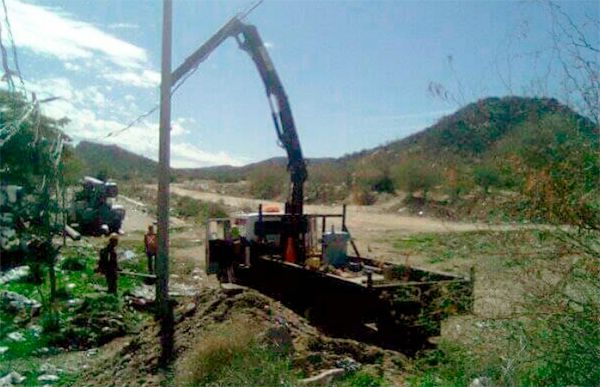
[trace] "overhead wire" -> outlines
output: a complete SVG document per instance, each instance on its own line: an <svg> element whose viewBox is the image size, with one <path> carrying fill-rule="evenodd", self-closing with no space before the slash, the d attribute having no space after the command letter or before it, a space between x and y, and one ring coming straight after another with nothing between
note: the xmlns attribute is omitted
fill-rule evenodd
<svg viewBox="0 0 600 387"><path fill-rule="evenodd" d="M15 89L14 83L12 79L12 70L10 70L8 62L8 54L3 42L2 35L2 26L0 22L0 49L2 61L2 66L4 70L4 74L1 78L6 81L8 86L9 91L14 91Z"/></svg>
<svg viewBox="0 0 600 387"><path fill-rule="evenodd" d="M19 64L17 51L13 36L12 31L10 20L8 15L8 11L5 0L2 0L3 8L5 16L6 27L7 27L9 41L10 41L13 54L13 60L18 78L19 78L21 86L25 92L26 90L25 85L20 68Z"/></svg>
<svg viewBox="0 0 600 387"><path fill-rule="evenodd" d="M143 120L147 117L154 113L160 108L160 104L156 104L156 105L146 112L141 114L131 121L124 127L110 132L106 135L95 138L95 140L103 140L111 137L115 137L127 131ZM181 80L174 85L170 92L171 96L183 85L183 83L197 71L198 67L199 66L195 66L192 70L185 75Z"/></svg>
<svg viewBox="0 0 600 387"><path fill-rule="evenodd" d="M94 140L100 141L108 138L117 136L129 130L144 119L159 110L160 104L157 104L146 112L139 115L122 128L110 132L106 135L95 138ZM172 96L198 69L199 64L197 64L172 87L170 94ZM257 0L241 12L237 14L240 20L244 19L255 9L260 5L261 5L264 0Z"/></svg>

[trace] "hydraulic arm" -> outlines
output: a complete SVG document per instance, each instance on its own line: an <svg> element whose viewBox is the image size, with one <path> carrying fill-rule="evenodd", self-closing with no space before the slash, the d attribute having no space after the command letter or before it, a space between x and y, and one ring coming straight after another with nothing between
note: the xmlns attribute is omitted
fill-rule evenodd
<svg viewBox="0 0 600 387"><path fill-rule="evenodd" d="M291 194L286 204L285 212L290 215L299 216L303 214L303 186L307 176L307 171L290 106L282 84L261 38L255 26L243 23L238 17L234 17L204 44L189 57L172 74L172 81L175 85L186 73L203 61L224 41L230 37L235 38L241 48L248 53L255 64L264 84L278 138L287 153L288 161L287 168L290 174L291 186Z"/></svg>

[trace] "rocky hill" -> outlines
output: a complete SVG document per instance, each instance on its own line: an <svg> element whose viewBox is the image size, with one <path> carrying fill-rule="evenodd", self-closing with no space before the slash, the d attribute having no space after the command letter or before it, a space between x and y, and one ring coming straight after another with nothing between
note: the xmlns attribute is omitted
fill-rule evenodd
<svg viewBox="0 0 600 387"><path fill-rule="evenodd" d="M449 157L457 161L470 162L481 160L499 153L509 146L514 150L528 141L530 136L548 116L557 116L574 123L585 139L597 142L598 128L592 122L554 99L542 98L531 98L511 96L501 98L491 97L472 103L441 119L435 124L406 138L391 142L385 145L346 156L341 159L350 162L374 156L382 152L400 158L421 156L430 159L437 159Z"/></svg>

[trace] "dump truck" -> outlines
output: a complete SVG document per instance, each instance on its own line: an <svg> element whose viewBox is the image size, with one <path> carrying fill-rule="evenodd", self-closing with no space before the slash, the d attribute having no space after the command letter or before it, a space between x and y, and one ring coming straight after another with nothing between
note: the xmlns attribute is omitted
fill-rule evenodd
<svg viewBox="0 0 600 387"><path fill-rule="evenodd" d="M69 210L69 224L80 232L85 235L94 235L107 234L111 232L120 232L125 215L125 210L123 206L115 203L115 200L118 195L118 187L116 183L112 181L103 181L86 175L81 182L81 188L74 195L74 199Z"/></svg>
<svg viewBox="0 0 600 387"><path fill-rule="evenodd" d="M255 26L248 25L235 16L172 73L173 82L177 82L190 69L194 68L227 38L234 38L241 49L247 52L254 63L265 86L277 138L287 154L287 169L290 175L290 193L283 209L259 207L257 212L236 215L226 219L211 219L206 226L206 270L208 274L216 274L221 282L231 282L255 288L279 300L307 316L315 323L344 334L376 336L382 345L401 346L405 349L418 348L429 337L439 335L442 320L451 314L468 312L472 309L473 277L456 275L366 258L360 254L347 227L345 206L339 214L304 214L304 184L307 178L307 171L288 98L268 52ZM353 253L348 253L349 244Z"/></svg>

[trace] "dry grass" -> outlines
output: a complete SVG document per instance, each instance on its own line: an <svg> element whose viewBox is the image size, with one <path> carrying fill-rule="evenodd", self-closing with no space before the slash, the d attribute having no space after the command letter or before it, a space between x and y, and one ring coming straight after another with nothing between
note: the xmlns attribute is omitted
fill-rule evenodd
<svg viewBox="0 0 600 387"><path fill-rule="evenodd" d="M247 318L237 317L220 325L216 329L207 331L207 334L199 339L192 349L187 352L176 367L175 386L214 385L289 385L292 377L288 358L270 351L268 347L261 344L257 338L261 330L261 326Z"/></svg>

